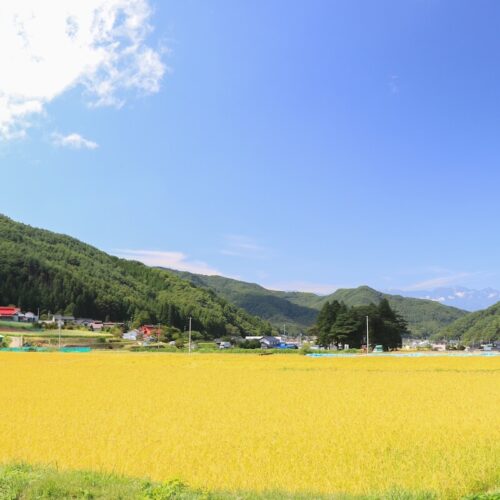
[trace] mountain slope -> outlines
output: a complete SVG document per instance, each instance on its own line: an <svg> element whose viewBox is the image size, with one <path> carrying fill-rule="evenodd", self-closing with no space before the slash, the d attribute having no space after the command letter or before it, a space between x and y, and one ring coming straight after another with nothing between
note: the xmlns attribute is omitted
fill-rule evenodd
<svg viewBox="0 0 500 500"><path fill-rule="evenodd" d="M459 309L443 305L433 301L403 297L398 295L385 294L366 286L350 289L340 289L328 296L319 296L311 293L275 291L266 289L261 286L219 276L208 276L176 271L171 271L199 286L204 286L215 291L228 301L244 309L248 312L262 317L278 328L282 328L285 322L290 333L302 332L314 324L319 311L326 301L337 300L351 306L367 305L371 303L378 304L383 298L387 298L392 308L402 315L408 322L410 330L414 336L428 336L434 334L444 327L467 313Z"/></svg>
<svg viewBox="0 0 500 500"><path fill-rule="evenodd" d="M213 337L230 333L253 334L270 331L270 325L221 299L212 291L197 287L169 272L150 268L138 262L128 261L113 257L93 247L70 237L27 226L0 215L0 304L17 304L27 309L57 312L65 311L76 316L103 319L120 320L140 317L145 321L157 321L184 329L189 316L193 316L193 328Z"/></svg>
<svg viewBox="0 0 500 500"><path fill-rule="evenodd" d="M236 280L219 276L208 276L170 270L172 272L198 286L202 286L214 291L229 302L245 310L250 314L258 316L268 321L277 328L282 329L285 323L288 332L294 334L302 332L311 326L315 321L319 310L297 304L291 301L290 296L303 295L299 292L284 292L268 290L259 285ZM312 296L317 297L313 294L302 294Z"/></svg>
<svg viewBox="0 0 500 500"><path fill-rule="evenodd" d="M447 326L435 335L436 338L459 339L465 343L477 343L483 341L487 341L500 340L500 301L487 309L471 313Z"/></svg>

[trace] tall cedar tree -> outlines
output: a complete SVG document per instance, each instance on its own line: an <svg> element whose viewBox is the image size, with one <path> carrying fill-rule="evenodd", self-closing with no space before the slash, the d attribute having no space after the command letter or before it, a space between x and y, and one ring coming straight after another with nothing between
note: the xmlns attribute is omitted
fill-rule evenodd
<svg viewBox="0 0 500 500"><path fill-rule="evenodd" d="M373 304L349 308L345 304L335 301L331 303L327 302L320 312L316 326L318 334L318 345L328 348L334 345L342 345L347 344L351 347L358 348L366 343L366 317L369 317L370 337L370 345L379 344L383 345L385 349L400 348L402 335L408 333L406 321L390 307L389 303L384 297L378 305Z"/></svg>

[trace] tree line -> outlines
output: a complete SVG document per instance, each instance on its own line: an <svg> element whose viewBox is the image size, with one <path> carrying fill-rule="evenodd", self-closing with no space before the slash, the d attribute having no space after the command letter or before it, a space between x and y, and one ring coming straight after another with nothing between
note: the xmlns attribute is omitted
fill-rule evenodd
<svg viewBox="0 0 500 500"><path fill-rule="evenodd" d="M402 336L409 334L407 323L404 318L391 308L388 300L383 298L378 305L374 304L363 306L348 307L345 303L336 300L325 303L320 312L317 321L312 330L317 337L317 344L326 348L342 346L348 344L350 348L360 348L366 345L366 333L367 316L369 320L369 338L370 346L377 345L383 345L386 350L400 347L402 342Z"/></svg>

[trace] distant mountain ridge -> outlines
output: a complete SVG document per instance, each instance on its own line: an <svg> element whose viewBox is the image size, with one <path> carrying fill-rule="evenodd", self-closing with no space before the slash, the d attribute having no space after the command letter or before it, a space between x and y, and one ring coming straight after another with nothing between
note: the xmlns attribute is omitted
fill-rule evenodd
<svg viewBox="0 0 500 500"><path fill-rule="evenodd" d="M500 301L500 291L492 288L476 289L472 289L464 287L441 287L432 290L420 291L387 290L387 293L394 294L399 294L404 296L432 300L443 304L460 308L469 311L475 311L487 308Z"/></svg>
<svg viewBox="0 0 500 500"><path fill-rule="evenodd" d="M285 323L288 332L293 333L303 332L313 325L322 306L328 301L337 300L345 303L349 306L366 305L372 303L378 304L383 298L387 298L391 306L408 321L410 331L416 336L431 336L456 320L467 314L467 312L457 308L444 305L434 301L407 297L383 293L366 286L350 289L340 289L327 296L320 296L312 293L269 290L255 283L249 283L219 276L209 276L171 270L170 271L198 286L203 286L214 291L225 299L252 314L260 317L270 322L275 327L281 329Z"/></svg>

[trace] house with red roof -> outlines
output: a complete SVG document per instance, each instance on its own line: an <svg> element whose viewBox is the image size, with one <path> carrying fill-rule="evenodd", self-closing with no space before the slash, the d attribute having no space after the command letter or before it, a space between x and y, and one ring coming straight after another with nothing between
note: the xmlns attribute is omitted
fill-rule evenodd
<svg viewBox="0 0 500 500"><path fill-rule="evenodd" d="M146 337L157 336L159 329L159 327L154 325L142 325L139 330L142 335Z"/></svg>
<svg viewBox="0 0 500 500"><path fill-rule="evenodd" d="M6 320L17 321L19 320L19 316L21 312L20 308L19 308L12 306L0 306L0 320Z"/></svg>

